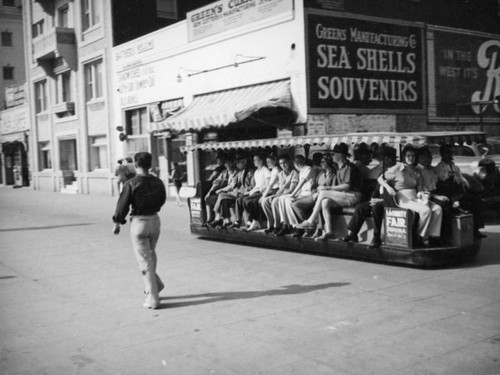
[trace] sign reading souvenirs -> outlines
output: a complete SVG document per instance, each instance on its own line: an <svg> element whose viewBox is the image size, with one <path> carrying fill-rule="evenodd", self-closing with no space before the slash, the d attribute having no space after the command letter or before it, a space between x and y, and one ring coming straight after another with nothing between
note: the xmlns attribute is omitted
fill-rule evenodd
<svg viewBox="0 0 500 375"><path fill-rule="evenodd" d="M234 28L259 20L282 13L293 10L293 0L220 0L211 3L208 5L187 13L187 20L189 40L193 41Z"/></svg>
<svg viewBox="0 0 500 375"><path fill-rule="evenodd" d="M397 208L393 208L385 207L385 228L386 244L390 245L406 247L406 248L411 247L411 243L410 232L409 228L411 224L411 221L409 217L411 211L404 209Z"/></svg>
<svg viewBox="0 0 500 375"><path fill-rule="evenodd" d="M422 29L418 27L356 19L310 12L307 16L308 66L309 82L309 105L311 112L331 113L338 112L388 112L422 112L424 104L422 70Z"/></svg>
<svg viewBox="0 0 500 375"><path fill-rule="evenodd" d="M470 115L476 117L482 112L483 119L492 118L499 120L500 112L500 104L479 105L465 105L471 102L492 102L496 96L500 95L500 36L496 39L485 37L447 32L434 31L435 80L436 106L435 113L429 113L434 117L456 117L458 108L460 116Z"/></svg>

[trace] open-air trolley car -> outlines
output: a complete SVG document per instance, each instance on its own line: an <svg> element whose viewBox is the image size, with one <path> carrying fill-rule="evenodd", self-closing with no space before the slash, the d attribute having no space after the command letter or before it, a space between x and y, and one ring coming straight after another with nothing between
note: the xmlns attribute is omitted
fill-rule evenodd
<svg viewBox="0 0 500 375"><path fill-rule="evenodd" d="M382 229L383 243L381 247L373 249L368 246L373 236L373 220L367 219L358 235L359 243L349 243L338 240L315 241L311 238L294 238L290 235L279 237L269 234L264 234L264 230L248 231L237 229L216 229L202 225L206 219L204 196L208 189L206 182L199 182L195 196L189 199L191 233L201 238L217 240L276 249L319 254L361 260L414 266L426 268L447 266L471 261L479 253L481 240L473 237L473 215L466 213L453 213L451 219L450 238L446 239L447 246L417 248L415 238L415 223L417 219L412 211L394 205L385 207L385 219ZM407 144L412 144L417 147L427 145L484 143L487 135L482 132L429 132L424 134L420 133L355 133L342 135L308 136L198 144L186 148L186 152L201 152L201 158L204 152L233 151L288 153L292 156L299 153L309 156L313 152L328 152L338 143L345 143L350 146L363 142L369 145L373 143L390 146L399 150ZM340 237L346 234L346 227L355 209L350 207L335 213L333 217L334 236Z"/></svg>

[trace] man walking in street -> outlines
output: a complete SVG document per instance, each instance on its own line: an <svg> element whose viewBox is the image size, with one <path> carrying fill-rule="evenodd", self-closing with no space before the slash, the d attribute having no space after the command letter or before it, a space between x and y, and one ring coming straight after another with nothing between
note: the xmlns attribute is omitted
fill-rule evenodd
<svg viewBox="0 0 500 375"><path fill-rule="evenodd" d="M113 218L114 223L113 234L119 234L121 225L126 223L125 219L131 206L130 230L133 249L143 276L146 298L143 307L155 309L159 307L159 292L165 287L156 273L157 258L155 249L160 233L160 220L157 213L166 201L166 191L162 181L149 173L151 167L152 155L146 152L139 152L134 157L136 171L137 175L125 183L117 204L115 214Z"/></svg>

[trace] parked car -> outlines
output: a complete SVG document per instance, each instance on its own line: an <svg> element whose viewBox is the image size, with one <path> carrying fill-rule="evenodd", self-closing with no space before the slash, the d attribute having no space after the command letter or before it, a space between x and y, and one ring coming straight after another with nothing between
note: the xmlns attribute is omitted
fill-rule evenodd
<svg viewBox="0 0 500 375"><path fill-rule="evenodd" d="M492 137L487 139L487 144L476 143L459 145L454 145L454 162L460 169L462 173L472 175L476 172L480 161L485 165L490 163L490 161L495 164L496 168L500 169L500 137ZM435 165L440 162L439 146L435 145L430 148L433 154L433 164Z"/></svg>

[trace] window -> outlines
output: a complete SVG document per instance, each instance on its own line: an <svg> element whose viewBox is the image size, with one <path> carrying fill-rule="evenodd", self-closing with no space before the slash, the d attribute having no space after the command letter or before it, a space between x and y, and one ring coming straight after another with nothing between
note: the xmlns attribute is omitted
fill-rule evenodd
<svg viewBox="0 0 500 375"><path fill-rule="evenodd" d="M147 113L146 108L140 108L134 110L126 111L126 131L127 135L140 135L143 131L147 122Z"/></svg>
<svg viewBox="0 0 500 375"><path fill-rule="evenodd" d="M40 158L40 170L47 169L52 169L51 151L50 142L39 142Z"/></svg>
<svg viewBox="0 0 500 375"><path fill-rule="evenodd" d="M99 98L103 96L102 83L102 58L89 64L85 65L85 74L86 96L86 100L88 101Z"/></svg>
<svg viewBox="0 0 500 375"><path fill-rule="evenodd" d="M15 1L13 0L3 0L3 5L6 6L10 6L14 7L15 5Z"/></svg>
<svg viewBox="0 0 500 375"><path fill-rule="evenodd" d="M1 33L1 45L6 47L13 46L12 37L12 33L7 31L5 31Z"/></svg>
<svg viewBox="0 0 500 375"><path fill-rule="evenodd" d="M90 138L90 170L100 169L104 169L108 168L107 141L107 136L95 136Z"/></svg>
<svg viewBox="0 0 500 375"><path fill-rule="evenodd" d="M47 98L46 85L46 81L44 80L45 81L36 82L35 85L35 105L36 113L40 113L46 111L47 107Z"/></svg>
<svg viewBox="0 0 500 375"><path fill-rule="evenodd" d="M57 9L58 16L58 26L61 27L67 28L69 25L68 17L69 13L69 6L70 5L66 4L65 5Z"/></svg>
<svg viewBox="0 0 500 375"><path fill-rule="evenodd" d="M82 18L83 16L82 23L83 29L84 31L99 23L100 23L99 2L98 0L82 0Z"/></svg>
<svg viewBox="0 0 500 375"><path fill-rule="evenodd" d="M3 67L3 79L6 80L14 80L14 67L6 66L7 67Z"/></svg>
<svg viewBox="0 0 500 375"><path fill-rule="evenodd" d="M32 25L32 37L35 38L40 35L43 34L44 30L44 20L40 20Z"/></svg>
<svg viewBox="0 0 500 375"><path fill-rule="evenodd" d="M72 98L71 93L71 71L66 71L56 76L56 103L62 103L71 102Z"/></svg>

